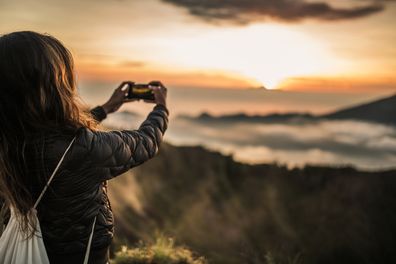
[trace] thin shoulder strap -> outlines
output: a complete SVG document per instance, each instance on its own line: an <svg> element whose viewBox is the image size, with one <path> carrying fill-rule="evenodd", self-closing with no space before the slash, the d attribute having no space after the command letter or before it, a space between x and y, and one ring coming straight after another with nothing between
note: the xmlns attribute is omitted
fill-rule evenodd
<svg viewBox="0 0 396 264"><path fill-rule="evenodd" d="M92 226L91 232L89 238L86 251L83 264L88 264L89 257L90 253L91 246L93 237L95 224L96 222L97 216L95 216Z"/></svg>
<svg viewBox="0 0 396 264"><path fill-rule="evenodd" d="M35 203L33 208L36 209L37 206L41 200L50 184L55 175L64 159L67 153L76 139L76 135L70 143L60 160L57 165L48 181L44 187L41 193Z"/></svg>

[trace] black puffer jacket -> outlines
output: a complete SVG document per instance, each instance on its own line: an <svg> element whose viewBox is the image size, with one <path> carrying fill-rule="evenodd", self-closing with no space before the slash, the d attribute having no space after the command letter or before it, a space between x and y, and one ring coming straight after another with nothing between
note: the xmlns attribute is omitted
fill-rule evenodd
<svg viewBox="0 0 396 264"><path fill-rule="evenodd" d="M106 181L111 179L148 160L156 154L168 124L168 111L163 105L156 105L138 130L106 131L94 132L86 128L82 128L75 132L77 136L76 140L67 154L58 172L55 176L47 192L37 208L45 245L49 255L54 254L58 255L80 253L85 252L94 217L97 216L92 245L93 250L101 249L109 246L113 236L113 217L106 191ZM73 133L61 133L47 136L41 150L34 148L36 152L28 164L31 168L33 192L37 198L43 187L45 182L50 175L73 137ZM90 112L100 121L107 116L99 106ZM40 175L46 175L43 179Z"/></svg>

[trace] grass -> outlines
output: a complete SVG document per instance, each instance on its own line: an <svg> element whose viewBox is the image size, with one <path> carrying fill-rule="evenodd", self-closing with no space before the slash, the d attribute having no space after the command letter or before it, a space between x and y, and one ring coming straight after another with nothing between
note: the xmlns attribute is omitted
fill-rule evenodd
<svg viewBox="0 0 396 264"><path fill-rule="evenodd" d="M141 241L135 248L129 248L126 246L122 246L121 250L117 252L115 258L111 262L111 264L208 264L207 260L203 257L198 256L188 248L181 246L176 246L173 239L161 235L156 238L155 242L151 244L145 243Z"/></svg>

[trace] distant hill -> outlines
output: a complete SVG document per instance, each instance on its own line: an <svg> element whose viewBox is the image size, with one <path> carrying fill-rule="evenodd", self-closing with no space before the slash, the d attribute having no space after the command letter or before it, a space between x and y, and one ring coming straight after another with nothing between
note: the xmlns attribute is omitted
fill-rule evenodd
<svg viewBox="0 0 396 264"><path fill-rule="evenodd" d="M329 119L336 120L343 119L359 120L390 125L396 125L396 95L384 98L373 102L351 107L338 111L324 115L316 116L309 113L277 113L266 115L249 115L242 113L218 116L214 116L208 113L202 113L201 115L194 117L183 115L179 117L181 118L199 122L240 122L263 123L278 123L302 121L318 121L324 119Z"/></svg>
<svg viewBox="0 0 396 264"><path fill-rule="evenodd" d="M176 147L165 143L155 158L109 182L109 193L115 217L115 232L114 249L118 250L121 245L134 245L140 240L151 240L158 231L175 238L177 244L184 244L199 254L207 257L210 264L273 263L336 264L378 263L385 264L396 263L396 176L396 171L370 172L359 171L352 168L333 168L309 166L299 169L291 169L273 164L250 165L236 162L230 157L198 147Z"/></svg>
<svg viewBox="0 0 396 264"><path fill-rule="evenodd" d="M199 122L243 122L262 123L266 123L285 122L299 120L315 120L318 118L308 113L284 113L286 114L275 113L267 115L250 115L242 113L218 116L214 116L210 114L205 112L195 117L184 115L179 116L180 118L187 119Z"/></svg>
<svg viewBox="0 0 396 264"><path fill-rule="evenodd" d="M384 98L376 101L352 107L341 110L336 112L321 116L321 118L336 119L353 119L366 121L379 123L392 125L396 125L396 95L392 95L394 96Z"/></svg>

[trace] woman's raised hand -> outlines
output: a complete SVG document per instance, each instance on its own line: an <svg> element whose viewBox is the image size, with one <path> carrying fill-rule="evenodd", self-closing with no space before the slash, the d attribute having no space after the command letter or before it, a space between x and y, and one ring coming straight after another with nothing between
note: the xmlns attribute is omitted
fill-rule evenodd
<svg viewBox="0 0 396 264"><path fill-rule="evenodd" d="M133 98L131 99L127 98L128 92L128 88L134 84L134 82L128 81L124 81L115 89L112 95L108 101L104 104L102 106L106 114L112 113L117 111L124 103L133 101L137 101L139 99ZM159 81L151 81L149 84L151 89L153 90L154 96L154 100L143 100L146 102L151 103L160 104L166 107L167 88Z"/></svg>
<svg viewBox="0 0 396 264"><path fill-rule="evenodd" d="M152 81L148 84L150 85L152 90L153 90L154 96L155 97L154 101L149 101L145 100L146 102L157 103L155 104L160 104L166 107L167 88L159 81Z"/></svg>
<svg viewBox="0 0 396 264"><path fill-rule="evenodd" d="M108 101L104 104L102 106L105 111L107 114L115 112L121 107L123 103L132 101L136 101L138 99L127 99L126 96L128 92L128 87L134 83L130 81L124 81L115 89L112 95Z"/></svg>

